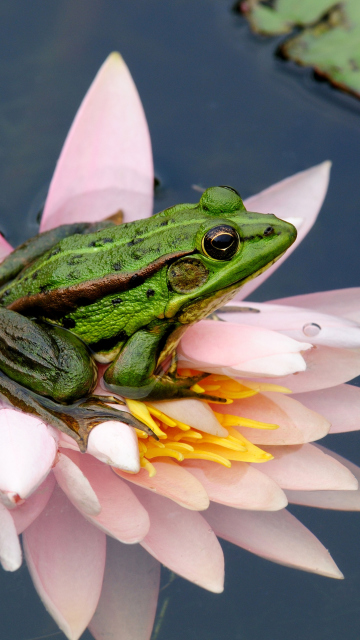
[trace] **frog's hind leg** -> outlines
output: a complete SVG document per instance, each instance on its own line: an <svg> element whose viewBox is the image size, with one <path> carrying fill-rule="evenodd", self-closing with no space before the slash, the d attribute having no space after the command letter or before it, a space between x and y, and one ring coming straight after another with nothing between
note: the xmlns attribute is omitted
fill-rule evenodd
<svg viewBox="0 0 360 640"><path fill-rule="evenodd" d="M41 396L18 384L0 371L0 395L16 408L26 413L38 416L44 422L54 427L74 439L82 452L86 451L89 436L91 431L96 425L109 421L117 421L127 424L132 427L141 430L158 439L151 429L138 420L128 412L124 412L109 406L95 397L91 397L70 405L61 405L48 398Z"/></svg>
<svg viewBox="0 0 360 640"><path fill-rule="evenodd" d="M8 309L0 308L0 368L7 376L21 385L42 396L48 397L56 402L65 403L70 403L91 393L96 384L97 378L97 370L94 360L87 347L77 336L63 328L32 320Z"/></svg>
<svg viewBox="0 0 360 640"><path fill-rule="evenodd" d="M11 310L0 308L0 394L4 397L15 407L27 413L37 415L45 422L74 438L82 451L86 450L88 436L93 427L100 423L108 421L120 421L153 435L151 430L130 414L109 406L106 402L117 402L112 398L89 396L94 388L97 380L97 369L92 356L84 343L72 333L63 328L33 321Z"/></svg>

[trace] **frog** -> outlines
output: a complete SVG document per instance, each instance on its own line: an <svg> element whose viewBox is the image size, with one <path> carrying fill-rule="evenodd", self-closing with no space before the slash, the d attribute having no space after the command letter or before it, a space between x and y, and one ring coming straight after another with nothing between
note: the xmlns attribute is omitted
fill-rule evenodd
<svg viewBox="0 0 360 640"><path fill-rule="evenodd" d="M184 332L194 323L212 314L235 296L241 286L264 271L280 258L296 239L295 226L272 215L247 211L239 192L228 186L206 188L198 203L174 205L148 218L121 224L111 219L96 224L84 223L62 226L34 237L14 251L0 264L0 394L15 407L38 416L75 439L82 451L86 450L89 434L95 425L108 420L118 420L151 433L149 428L126 411L115 405L124 403L123 398L145 401L190 398L221 402L225 399L200 393L198 383L207 374L202 372L192 377L181 376L177 369L176 348ZM93 393L98 381L97 361L105 370L102 380L103 395Z"/></svg>

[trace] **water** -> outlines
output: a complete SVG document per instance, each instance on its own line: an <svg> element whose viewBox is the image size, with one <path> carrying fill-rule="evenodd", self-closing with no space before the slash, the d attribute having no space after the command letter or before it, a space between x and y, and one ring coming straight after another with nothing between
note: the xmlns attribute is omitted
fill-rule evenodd
<svg viewBox="0 0 360 640"><path fill-rule="evenodd" d="M173 0L169 3L152 0L116 0L41 1L2 0L0 10L1 99L0 104L0 228L11 243L19 243L37 230L37 214L63 141L76 110L97 69L111 50L120 50L130 68L142 98L151 131L157 176L161 182L156 197L157 210L180 201L195 201L199 194L191 185L231 184L246 197L285 177L327 159L334 162L329 192L319 221L307 239L288 260L286 269L281 269L252 296L256 301L325 289L358 286L358 249L360 232L359 201L360 102L313 80L311 71L301 69L272 57L277 43L250 35L247 25L227 0ZM226 587L224 595L212 595L177 577L161 594L160 607L169 596L168 606L157 640L289 640L358 639L360 634L360 515L295 507L291 509L327 546L347 578L344 582L334 581L274 565L225 543ZM28 640L38 637L64 638L39 602L25 568L13 575L0 572L1 603L0 640ZM329 446L360 464L359 433L342 436L328 437ZM169 581L164 571L164 585Z"/></svg>

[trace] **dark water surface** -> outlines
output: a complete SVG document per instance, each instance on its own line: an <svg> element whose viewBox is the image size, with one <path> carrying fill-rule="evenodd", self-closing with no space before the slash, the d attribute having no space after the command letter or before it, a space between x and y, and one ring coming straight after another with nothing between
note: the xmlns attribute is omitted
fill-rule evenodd
<svg viewBox="0 0 360 640"><path fill-rule="evenodd" d="M259 300L359 284L360 188L360 102L312 79L311 71L299 69L272 57L276 42L252 36L243 18L232 11L228 0L136 0L108 0L102 3L97 0L31 0L2 0L0 11L0 162L0 229L14 245L37 231L36 216L64 139L80 101L98 69L110 51L119 50L125 58L142 97L152 136L156 171L161 183L156 199L157 210L182 201L197 201L198 195L191 185L231 184L246 197L295 172L330 158L334 162L330 189L319 222L301 246L253 298ZM226 589L223 595L212 595L179 578L163 591L159 606L169 596L168 609L157 640L326 640L357 640L360 636L360 514L320 511L297 507L290 509L322 540L347 578L339 582L274 565L225 543L226 569ZM1 603L0 640L28 640L40 637L64 638L37 598L25 568L13 575L0 571ZM329 446L358 463L360 459L360 434L327 438Z"/></svg>

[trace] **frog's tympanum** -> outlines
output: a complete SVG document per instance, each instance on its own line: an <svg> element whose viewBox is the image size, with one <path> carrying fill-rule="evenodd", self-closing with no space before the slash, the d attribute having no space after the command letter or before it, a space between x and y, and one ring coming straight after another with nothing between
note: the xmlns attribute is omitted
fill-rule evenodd
<svg viewBox="0 0 360 640"><path fill-rule="evenodd" d="M34 413L76 439L83 451L86 447L88 434L93 426L104 421L117 419L144 430L149 429L129 414L108 405L122 401L115 397L91 395L97 383L97 368L94 362L110 363L104 374L104 387L113 394L135 399L165 399L191 397L219 399L197 393L192 388L200 378L184 378L177 375L175 350L180 337L189 325L207 316L228 301L245 282L261 273L278 259L296 239L295 227L269 214L247 212L239 194L229 186L206 189L198 204L183 204L172 207L149 218L118 226L110 220L95 225L85 224L66 225L31 239L12 253L0 266L0 393L14 405L28 413Z"/></svg>

